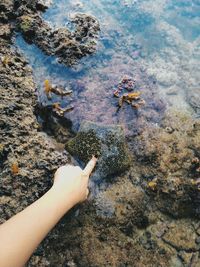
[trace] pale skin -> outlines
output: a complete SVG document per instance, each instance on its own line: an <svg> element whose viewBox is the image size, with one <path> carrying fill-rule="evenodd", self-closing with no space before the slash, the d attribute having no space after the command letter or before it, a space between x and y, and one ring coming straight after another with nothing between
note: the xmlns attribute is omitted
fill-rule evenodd
<svg viewBox="0 0 200 267"><path fill-rule="evenodd" d="M88 189L88 185L89 177L96 164L97 159L93 157L86 166L84 170L77 166L68 165L60 167L55 174L54 183L50 190L35 202L0 226L0 266L7 267L23 267L31 256L33 252L48 233L57 223L62 218L64 214L77 204L86 200L89 192Z"/></svg>

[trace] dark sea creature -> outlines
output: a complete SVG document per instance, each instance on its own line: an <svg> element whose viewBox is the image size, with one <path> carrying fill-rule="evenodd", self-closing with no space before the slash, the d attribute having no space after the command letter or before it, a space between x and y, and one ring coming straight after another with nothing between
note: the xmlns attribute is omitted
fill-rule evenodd
<svg viewBox="0 0 200 267"><path fill-rule="evenodd" d="M106 177L113 174L118 173L125 171L129 168L130 164L130 155L126 143L122 126L114 126L102 125L92 122L86 121L82 123L82 124L78 133L75 138L74 138L67 143L67 149L71 154L75 156L79 159L86 163L93 155L97 156L99 160L98 159L97 173L102 177Z"/></svg>

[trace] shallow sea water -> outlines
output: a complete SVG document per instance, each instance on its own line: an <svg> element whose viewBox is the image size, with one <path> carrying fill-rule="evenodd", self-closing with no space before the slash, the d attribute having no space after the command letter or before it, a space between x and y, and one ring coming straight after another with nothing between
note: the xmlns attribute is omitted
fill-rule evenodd
<svg viewBox="0 0 200 267"><path fill-rule="evenodd" d="M75 13L88 13L95 16L100 21L101 31L97 51L94 55L83 58L75 67L69 68L57 63L56 58L47 56L34 45L28 45L19 34L16 39L16 44L28 59L33 70L38 90L39 101L44 105L51 104L45 95L43 85L45 79L49 79L52 83L66 86L73 90L73 97L61 102L63 107L72 103L75 107L74 111L67 115L74 123L74 129L77 130L81 121L85 119L103 123L118 123L127 125L137 119L139 112L125 105L120 112L116 112L117 101L113 97L113 92L123 75L129 75L136 80L138 90L144 90L144 98L148 105L143 108L147 114L149 109L163 114L164 107L177 109L193 115L193 110L189 105L187 99L193 89L200 88L200 4L200 0L84 0L54 0L51 7L44 13L43 18L56 28L66 26L73 31L73 26L70 21L70 17ZM150 115L145 117L150 121L158 123L162 116ZM152 95L148 95L148 91L153 91ZM57 97L52 101L57 102Z"/></svg>

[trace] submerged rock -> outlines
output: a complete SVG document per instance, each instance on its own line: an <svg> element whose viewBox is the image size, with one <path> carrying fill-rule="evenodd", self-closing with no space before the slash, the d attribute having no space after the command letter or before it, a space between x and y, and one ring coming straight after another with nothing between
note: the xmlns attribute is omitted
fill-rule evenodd
<svg viewBox="0 0 200 267"><path fill-rule="evenodd" d="M18 16L22 15L26 13L30 14L34 12L42 11L42 12L46 10L52 3L52 0L14 0L15 10L16 15Z"/></svg>
<svg viewBox="0 0 200 267"><path fill-rule="evenodd" d="M189 103L198 115L200 115L200 88L194 88L196 89L189 90L187 98L188 98L188 101Z"/></svg>
<svg viewBox="0 0 200 267"><path fill-rule="evenodd" d="M54 29L47 23L43 20L39 14L24 14L18 18L18 26L24 37L29 43L34 43L48 55L52 55L57 57L59 62L64 64L70 66L76 63L79 59L96 51L97 40L100 29L99 24L95 17L86 14L78 13L71 18L72 23L75 25L75 30L72 32L66 28L62 28Z"/></svg>
<svg viewBox="0 0 200 267"><path fill-rule="evenodd" d="M70 140L67 144L67 148L70 153L86 163L93 156L91 155L95 155L100 159L98 160L97 173L102 177L104 177L127 170L130 165L130 155L126 144L123 130L121 126L112 126L102 125L92 122L86 121L83 122L77 135L74 139Z"/></svg>
<svg viewBox="0 0 200 267"><path fill-rule="evenodd" d="M95 209L99 220L107 220L108 225L114 225L118 226L121 231L127 235L131 236L133 233L136 227L140 228L144 228L148 225L147 212L146 205L147 207L147 198L141 188L133 186L130 180L122 178L114 184L103 191L96 197L95 202Z"/></svg>

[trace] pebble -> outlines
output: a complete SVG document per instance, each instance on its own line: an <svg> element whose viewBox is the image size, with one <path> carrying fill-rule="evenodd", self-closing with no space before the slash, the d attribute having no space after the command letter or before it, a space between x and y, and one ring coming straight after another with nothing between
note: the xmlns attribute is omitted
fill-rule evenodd
<svg viewBox="0 0 200 267"><path fill-rule="evenodd" d="M168 90L166 94L169 95L177 95L177 89L173 88L172 88Z"/></svg>
<svg viewBox="0 0 200 267"><path fill-rule="evenodd" d="M197 235L200 236L200 226L196 231Z"/></svg>
<svg viewBox="0 0 200 267"><path fill-rule="evenodd" d="M200 236L198 236L195 240L196 244L200 244Z"/></svg>

